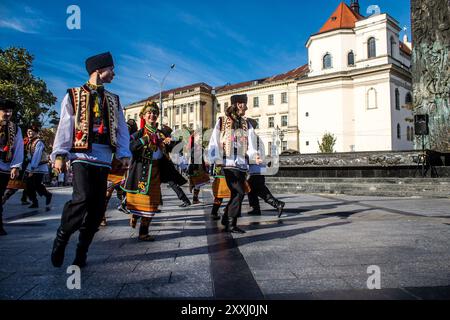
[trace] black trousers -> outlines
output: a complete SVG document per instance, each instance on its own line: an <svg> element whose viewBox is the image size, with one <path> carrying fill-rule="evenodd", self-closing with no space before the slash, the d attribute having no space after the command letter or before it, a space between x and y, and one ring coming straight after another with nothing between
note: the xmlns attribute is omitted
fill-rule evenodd
<svg viewBox="0 0 450 320"><path fill-rule="evenodd" d="M10 178L10 174L0 173L0 199L2 199L4 194ZM3 205L1 201L0 202L0 226L2 225L2 221Z"/></svg>
<svg viewBox="0 0 450 320"><path fill-rule="evenodd" d="M93 235L98 229L103 218L105 206L107 185L107 177L109 172L109 168L99 167L84 163L74 163L72 167L73 173L73 192L72 199L65 204L62 215L60 228L69 235L80 229L82 229Z"/></svg>
<svg viewBox="0 0 450 320"><path fill-rule="evenodd" d="M184 202L187 202L188 200L188 199L186 195L182 189L175 181L170 180L169 179L168 184L176 194L178 198Z"/></svg>
<svg viewBox="0 0 450 320"><path fill-rule="evenodd" d="M34 173L31 177L27 177L26 180L26 184L27 194L30 200L34 202L38 201L37 200L37 193L41 196L45 196L49 194L49 193L45 187L42 182L43 180L43 176L45 176L41 173Z"/></svg>
<svg viewBox="0 0 450 320"><path fill-rule="evenodd" d="M248 192L249 205L254 208L258 209L260 208L259 204L259 200L258 197L262 198L266 203L269 199L274 198L270 191L267 187L265 183L265 176L263 175L252 175L248 180L251 190L249 194Z"/></svg>
<svg viewBox="0 0 450 320"><path fill-rule="evenodd" d="M231 218L236 218L241 216L241 209L243 200L245 195L244 186L245 181L246 173L236 169L224 169L224 172L227 185L231 192L231 196L229 201L226 207L226 211Z"/></svg>

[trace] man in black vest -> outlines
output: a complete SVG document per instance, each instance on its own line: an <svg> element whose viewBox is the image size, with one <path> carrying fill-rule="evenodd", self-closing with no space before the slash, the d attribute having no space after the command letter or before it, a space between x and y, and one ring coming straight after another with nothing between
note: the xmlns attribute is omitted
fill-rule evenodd
<svg viewBox="0 0 450 320"><path fill-rule="evenodd" d="M38 208L37 192L41 196L45 196L46 200L46 205L50 204L53 195L46 189L42 182L45 174L48 174L48 156L45 150L45 145L43 140L39 139L39 125L33 124L27 131L27 136L29 140L26 147L27 166L25 176L26 174L26 187L27 193L33 204L28 208Z"/></svg>
<svg viewBox="0 0 450 320"><path fill-rule="evenodd" d="M13 110L18 107L16 103L10 100L0 99L0 199L2 198L10 179L15 180L19 175L19 170L23 161L23 140L21 130L11 120ZM3 220L2 216L3 212L3 204L0 202L0 236L8 235L7 234L3 227Z"/></svg>
<svg viewBox="0 0 450 320"><path fill-rule="evenodd" d="M107 185L107 177L111 167L113 152L117 159L121 161L124 167L128 167L131 154L129 148L129 134L118 96L106 90L104 84L112 82L115 75L112 55L108 52L91 57L86 60L86 69L89 75L89 81L81 87L69 89L62 103L61 110L61 117L51 155L51 159L57 172L61 172L66 159L71 160L73 175L73 198L64 205L61 221L53 246L51 257L52 264L57 268L63 264L65 248L71 235L78 230L80 231L78 244L75 259L72 264L81 267L86 265L87 252L95 234L98 230L103 217Z"/></svg>

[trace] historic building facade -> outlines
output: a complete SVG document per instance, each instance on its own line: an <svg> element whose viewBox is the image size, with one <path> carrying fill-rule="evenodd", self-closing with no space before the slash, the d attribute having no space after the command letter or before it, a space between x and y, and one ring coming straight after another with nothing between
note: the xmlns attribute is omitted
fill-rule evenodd
<svg viewBox="0 0 450 320"><path fill-rule="evenodd" d="M212 88L208 85L204 83L197 83L188 86L167 90L162 93L163 101L163 123L174 129L188 128L194 130L199 128L206 129L213 127L213 101ZM144 100L137 102L125 107L124 111L126 120L131 118L138 120L140 111L147 100L155 101L159 104L159 93Z"/></svg>

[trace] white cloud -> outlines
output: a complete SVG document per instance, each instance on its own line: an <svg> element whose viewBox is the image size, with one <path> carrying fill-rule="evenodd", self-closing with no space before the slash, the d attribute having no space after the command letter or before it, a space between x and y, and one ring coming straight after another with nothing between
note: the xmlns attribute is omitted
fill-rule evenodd
<svg viewBox="0 0 450 320"><path fill-rule="evenodd" d="M6 20L8 19L3 19L1 20L0 21L0 28L3 28L10 29L24 33L34 34L38 33L34 27L33 28L34 23L30 23L29 19L21 21L17 19L12 19Z"/></svg>

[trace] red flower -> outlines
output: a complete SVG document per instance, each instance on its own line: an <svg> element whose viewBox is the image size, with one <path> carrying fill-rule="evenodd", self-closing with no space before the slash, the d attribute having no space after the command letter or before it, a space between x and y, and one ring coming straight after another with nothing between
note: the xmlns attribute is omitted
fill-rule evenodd
<svg viewBox="0 0 450 320"><path fill-rule="evenodd" d="M9 146L5 146L3 149L4 152L8 152L9 150Z"/></svg>

